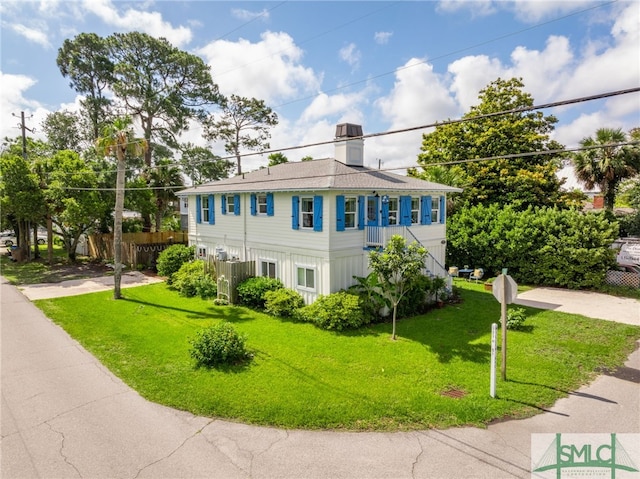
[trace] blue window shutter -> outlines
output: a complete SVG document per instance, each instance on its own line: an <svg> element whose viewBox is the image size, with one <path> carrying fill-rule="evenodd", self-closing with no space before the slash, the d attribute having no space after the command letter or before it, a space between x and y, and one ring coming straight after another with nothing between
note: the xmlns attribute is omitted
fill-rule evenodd
<svg viewBox="0 0 640 479"><path fill-rule="evenodd" d="M360 230L364 230L365 224L365 197L363 196L358 196L358 229Z"/></svg>
<svg viewBox="0 0 640 479"><path fill-rule="evenodd" d="M314 196L314 213L313 211L314 219L314 231L322 231L323 209L323 196Z"/></svg>
<svg viewBox="0 0 640 479"><path fill-rule="evenodd" d="M257 198L256 194L251 194L250 199L251 214L252 216L256 216L257 212Z"/></svg>
<svg viewBox="0 0 640 479"><path fill-rule="evenodd" d="M240 215L240 195L238 194L236 195L234 195L234 215Z"/></svg>
<svg viewBox="0 0 640 479"><path fill-rule="evenodd" d="M345 231L345 197L342 195L338 195L336 198L336 231Z"/></svg>
<svg viewBox="0 0 640 479"><path fill-rule="evenodd" d="M221 200L221 212L224 216L226 213L227 208L226 195L222 195Z"/></svg>
<svg viewBox="0 0 640 479"><path fill-rule="evenodd" d="M274 202L273 193L267 193L267 198L266 196L267 204L267 215L270 216L274 216Z"/></svg>
<svg viewBox="0 0 640 479"><path fill-rule="evenodd" d="M389 226L389 206L388 201L383 201L382 204L382 214L381 223L382 227Z"/></svg>
<svg viewBox="0 0 640 479"><path fill-rule="evenodd" d="M299 229L299 196L293 196L292 199L292 229L296 230Z"/></svg>
<svg viewBox="0 0 640 479"><path fill-rule="evenodd" d="M215 223L215 218L214 214L215 210L214 205L214 195L210 194L208 198L209 212L209 224L214 225Z"/></svg>
<svg viewBox="0 0 640 479"><path fill-rule="evenodd" d="M430 225L432 222L431 214L432 202L432 196L421 196L421 224L426 225Z"/></svg>
<svg viewBox="0 0 640 479"><path fill-rule="evenodd" d="M202 221L201 201L201 196L197 194L196 199L196 223L201 223Z"/></svg>
<svg viewBox="0 0 640 479"><path fill-rule="evenodd" d="M439 212L440 216L439 222L442 224L446 223L445 222L446 216L446 196L442 195L441 197L440 195L440 209L439 207L440 214Z"/></svg>
<svg viewBox="0 0 640 479"><path fill-rule="evenodd" d="M411 196L402 196L399 198L400 208L400 225L411 226Z"/></svg>

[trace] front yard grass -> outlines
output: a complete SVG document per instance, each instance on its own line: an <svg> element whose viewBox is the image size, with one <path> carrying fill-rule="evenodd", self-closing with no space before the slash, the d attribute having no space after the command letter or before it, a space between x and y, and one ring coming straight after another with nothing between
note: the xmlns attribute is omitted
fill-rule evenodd
<svg viewBox="0 0 640 479"><path fill-rule="evenodd" d="M496 400L489 397L490 328L492 322L499 322L500 306L490 293L482 291L482 284L462 284L463 302L397 322L398 341L390 341L391 324L378 324L350 333L327 332L308 324L284 321L241 307L216 306L210 301L181 298L163 283L127 289L122 300L112 300L112 291L35 302L39 307L118 376L149 400L200 415L289 428L324 428L354 430L403 430L471 425L482 426L496 419L525 417L539 412L595 377L603 368L612 369L624 362L640 335L640 328L563 313L527 308L527 331L509 331L507 381L498 380ZM255 355L252 362L220 369L195 368L188 351L196 330L223 320L230 321L239 333L247 335L247 346ZM449 397L447 392L462 393L461 398Z"/></svg>

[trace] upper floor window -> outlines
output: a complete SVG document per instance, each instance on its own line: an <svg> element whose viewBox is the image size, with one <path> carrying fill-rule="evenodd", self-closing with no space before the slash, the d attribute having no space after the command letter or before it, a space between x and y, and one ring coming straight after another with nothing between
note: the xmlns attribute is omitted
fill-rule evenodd
<svg viewBox="0 0 640 479"><path fill-rule="evenodd" d="M411 197L411 224L417 224L419 223L420 215L420 198L418 197Z"/></svg>
<svg viewBox="0 0 640 479"><path fill-rule="evenodd" d="M397 197L389 197L388 202L388 224L392 226L394 225L398 225L399 206Z"/></svg>
<svg viewBox="0 0 640 479"><path fill-rule="evenodd" d="M356 197L345 197L345 203L344 224L346 229L353 228L357 227L356 226L357 202Z"/></svg>
<svg viewBox="0 0 640 479"><path fill-rule="evenodd" d="M267 195L265 194L258 194L257 197L257 213L260 214L267 214Z"/></svg>
<svg viewBox="0 0 640 479"><path fill-rule="evenodd" d="M235 209L235 196L233 195L227 195L226 198L226 213L234 213Z"/></svg>
<svg viewBox="0 0 640 479"><path fill-rule="evenodd" d="M439 211L440 207L440 197L432 197L431 206L431 222L434 223L439 223L440 221Z"/></svg>
<svg viewBox="0 0 640 479"><path fill-rule="evenodd" d="M306 229L312 229L315 231L322 231L323 219L323 198L320 194L312 197L306 197L292 196L292 228L297 230L301 228Z"/></svg>
<svg viewBox="0 0 640 479"><path fill-rule="evenodd" d="M200 197L201 213L201 221L207 223L208 223L210 218L209 199L207 195L203 195Z"/></svg>
<svg viewBox="0 0 640 479"><path fill-rule="evenodd" d="M301 198L301 210L302 228L313 228L314 224L314 205L313 198Z"/></svg>

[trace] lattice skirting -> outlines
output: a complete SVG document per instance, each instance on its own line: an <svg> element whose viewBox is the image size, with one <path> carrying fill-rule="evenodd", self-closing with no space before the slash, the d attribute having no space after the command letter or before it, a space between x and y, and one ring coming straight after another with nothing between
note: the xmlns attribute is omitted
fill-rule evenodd
<svg viewBox="0 0 640 479"><path fill-rule="evenodd" d="M611 270L607 272L606 281L609 284L614 285L625 286L635 288L640 288L640 275L635 273L626 272L618 271L613 271Z"/></svg>

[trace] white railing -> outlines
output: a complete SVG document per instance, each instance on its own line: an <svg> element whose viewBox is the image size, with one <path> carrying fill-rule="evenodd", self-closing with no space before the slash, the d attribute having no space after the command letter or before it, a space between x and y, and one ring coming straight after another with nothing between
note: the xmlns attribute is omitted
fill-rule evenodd
<svg viewBox="0 0 640 479"><path fill-rule="evenodd" d="M406 239L406 226L365 226L366 236L366 241L365 246L371 248L385 247L393 235L399 235Z"/></svg>

